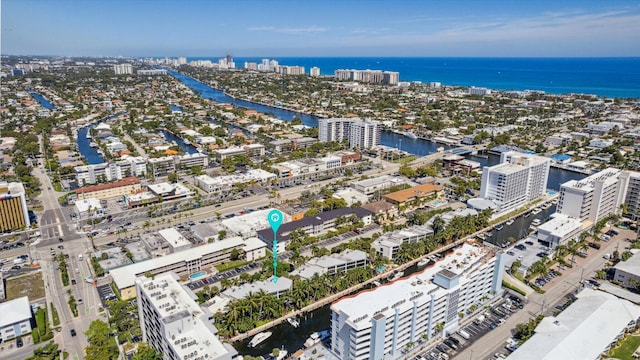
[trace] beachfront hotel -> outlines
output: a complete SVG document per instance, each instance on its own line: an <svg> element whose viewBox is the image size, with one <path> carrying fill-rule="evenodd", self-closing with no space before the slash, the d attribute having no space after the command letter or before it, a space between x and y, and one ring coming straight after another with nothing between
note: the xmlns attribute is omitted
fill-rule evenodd
<svg viewBox="0 0 640 360"><path fill-rule="evenodd" d="M354 296L344 298L332 304L331 351L342 360L387 359L395 359L405 355L401 352L407 344L433 338L443 331L451 332L458 329L462 316L468 316L473 304L478 309L491 299L501 294L502 272L504 265L504 258L501 252L496 253L494 248L480 245L465 243L443 259L423 271L382 286L361 292Z"/></svg>
<svg viewBox="0 0 640 360"><path fill-rule="evenodd" d="M490 167L484 167L479 197L485 199L492 200L498 207L497 213L504 213L515 209L541 197L545 194L550 166L550 159L545 157L512 151L501 153L501 163Z"/></svg>

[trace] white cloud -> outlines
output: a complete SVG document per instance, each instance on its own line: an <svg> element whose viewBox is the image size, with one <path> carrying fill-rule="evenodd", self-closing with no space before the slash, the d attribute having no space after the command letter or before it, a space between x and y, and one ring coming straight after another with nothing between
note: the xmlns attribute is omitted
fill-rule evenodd
<svg viewBox="0 0 640 360"><path fill-rule="evenodd" d="M533 17L493 19L485 22L480 21L460 23L437 29L432 28L421 30L419 26L403 32L387 32L379 34L353 32L341 40L344 45L376 46L386 45L391 46L441 46L451 47L452 45L473 44L475 48L482 48L483 44L496 48L502 44L506 46L516 43L548 44L552 45L567 44L583 49L589 48L596 49L612 41L626 43L636 48L640 41L640 13L629 11L612 11L600 13L575 12L567 13L547 13Z"/></svg>
<svg viewBox="0 0 640 360"><path fill-rule="evenodd" d="M250 27L246 30L252 31L265 32L272 32L292 34L299 34L318 33L325 32L330 29L326 27L321 27L314 25L306 27L301 28L283 27L266 26L256 27Z"/></svg>

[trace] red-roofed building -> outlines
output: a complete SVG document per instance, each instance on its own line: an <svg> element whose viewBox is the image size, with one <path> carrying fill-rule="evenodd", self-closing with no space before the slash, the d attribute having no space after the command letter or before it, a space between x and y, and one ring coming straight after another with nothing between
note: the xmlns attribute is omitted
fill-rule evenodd
<svg viewBox="0 0 640 360"><path fill-rule="evenodd" d="M128 177L119 181L111 183L89 186L81 188L75 190L78 199L94 198L99 200L117 197L137 193L142 191L141 181L135 177Z"/></svg>

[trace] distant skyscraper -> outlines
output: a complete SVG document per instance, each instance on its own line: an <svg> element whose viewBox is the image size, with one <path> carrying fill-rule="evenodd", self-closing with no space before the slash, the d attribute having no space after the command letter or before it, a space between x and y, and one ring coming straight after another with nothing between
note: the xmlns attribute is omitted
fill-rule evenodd
<svg viewBox="0 0 640 360"><path fill-rule="evenodd" d="M334 71L334 78L338 80L349 80L370 83L383 83L391 85L397 85L399 81L399 72L394 72L375 70L349 70L339 69Z"/></svg>
<svg viewBox="0 0 640 360"><path fill-rule="evenodd" d="M114 71L116 75L122 75L129 74L133 74L133 69L132 64L116 64L118 65L114 65Z"/></svg>
<svg viewBox="0 0 640 360"><path fill-rule="evenodd" d="M178 65L182 65L187 64L187 60L186 57L179 57L177 63Z"/></svg>
<svg viewBox="0 0 640 360"><path fill-rule="evenodd" d="M320 68L316 67L312 67L310 70L310 76L320 76Z"/></svg>
<svg viewBox="0 0 640 360"><path fill-rule="evenodd" d="M348 140L351 148L368 149L380 144L380 122L372 120L364 120L357 118L331 118L329 119L320 119L318 124L319 134L319 140L322 142L341 141Z"/></svg>
<svg viewBox="0 0 640 360"><path fill-rule="evenodd" d="M546 190L549 170L550 168L550 158L510 151L502 153L501 158L501 163L490 167L484 167L482 177L480 196L482 198L494 200L499 207L498 212L502 213L508 211L515 209L544 195Z"/></svg>

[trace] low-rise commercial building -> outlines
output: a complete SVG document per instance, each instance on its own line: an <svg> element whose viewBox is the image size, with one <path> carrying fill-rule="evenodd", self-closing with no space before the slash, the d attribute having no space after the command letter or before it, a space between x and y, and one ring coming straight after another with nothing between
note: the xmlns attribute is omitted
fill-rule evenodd
<svg viewBox="0 0 640 360"><path fill-rule="evenodd" d="M197 297L188 289L180 285L176 274L164 274L151 279L142 276L136 279L136 288L139 295L138 310L143 340L162 355L163 359L168 360L190 359L195 360L231 360L237 356L237 351L229 344L221 342L217 335L217 330L213 323L213 314L198 306L196 301Z"/></svg>
<svg viewBox="0 0 640 360"><path fill-rule="evenodd" d="M343 360L394 359L403 356L402 350L410 343L415 343L424 336L430 339L439 335L440 328L449 333L459 329L460 315L475 306L479 308L484 304L502 293L502 275L504 267L504 258L501 252L495 253L493 248L466 243L459 247L450 255L421 272L372 289L363 291L353 296L342 298L331 305L331 351Z"/></svg>
<svg viewBox="0 0 640 360"><path fill-rule="evenodd" d="M295 230L299 230L310 236L315 236L323 234L334 228L338 217L347 218L354 215L365 225L372 224L372 213L362 208L341 208L318 214L314 216L303 217L302 219L282 224L279 228L277 234L277 239L280 251L284 251L287 243L291 240L290 234ZM266 228L258 231L258 238L263 241L269 246L273 243L274 234L272 228Z"/></svg>
<svg viewBox="0 0 640 360"><path fill-rule="evenodd" d="M403 177L396 177L389 175L383 175L378 177L352 182L351 186L358 191L366 195L372 195L377 192L381 192L384 190L393 186L397 186L405 184L416 185Z"/></svg>
<svg viewBox="0 0 640 360"><path fill-rule="evenodd" d="M640 256L636 250L633 250L636 251L633 256L625 261L620 261L614 266L615 272L614 276L614 280L626 287L637 288L640 283Z"/></svg>
<svg viewBox="0 0 640 360"><path fill-rule="evenodd" d="M583 230L583 223L579 219L573 218L563 214L557 213L551 214L551 219L539 226L535 235L539 242L552 249L559 245L565 245L570 239L578 240L580 234Z"/></svg>
<svg viewBox="0 0 640 360"><path fill-rule="evenodd" d="M545 317L538 325L535 330L535 334L507 357L511 360L531 360L600 359L602 353L606 353L624 333L634 328L640 316L640 307L626 300L623 300L604 292L585 288L577 296L577 300L558 315Z"/></svg>
<svg viewBox="0 0 640 360"><path fill-rule="evenodd" d="M27 296L0 303L0 325L0 340L3 341L25 335L31 334L32 329L31 324L32 313L28 298Z"/></svg>
<svg viewBox="0 0 640 360"><path fill-rule="evenodd" d="M153 276L169 272L173 272L180 276L187 276L196 272L209 269L216 265L229 260L234 249L242 250L245 242L240 238L230 238L189 249L184 251L152 259L126 266L114 269L109 272L114 284L119 292L122 299L129 299L136 296L135 287L135 278L147 274L153 275Z"/></svg>
<svg viewBox="0 0 640 360"><path fill-rule="evenodd" d="M394 192L384 195L384 199L389 202L399 207L409 205L411 202L429 197L433 197L434 199L441 195L442 190L442 186L426 183L419 185L410 188Z"/></svg>
<svg viewBox="0 0 640 360"><path fill-rule="evenodd" d="M235 300L244 298L253 293L254 294L263 291L268 294L278 297L282 294L291 290L293 283L291 279L284 277L278 277L275 283L272 278L263 281L259 281L241 284L241 285L231 287L221 292L221 296Z"/></svg>
<svg viewBox="0 0 640 360"><path fill-rule="evenodd" d="M344 272L357 267L367 266L368 260L368 256L365 252L358 250L352 250L348 249L340 253L323 256L319 258L313 258L305 264L294 270L291 274L299 276L303 279L309 279L316 275L322 275L327 274L331 275L340 272Z"/></svg>
<svg viewBox="0 0 640 360"><path fill-rule="evenodd" d="M108 199L116 197L121 197L125 195L138 193L142 191L141 181L135 177L128 177L112 183L84 187L74 190L78 199L89 198L94 198L99 200Z"/></svg>
<svg viewBox="0 0 640 360"><path fill-rule="evenodd" d="M376 252L378 254L388 259L393 260L396 256L402 243L416 243L434 234L433 230L427 225L417 225L408 228L394 231L390 233L385 233L372 242L371 246Z"/></svg>

